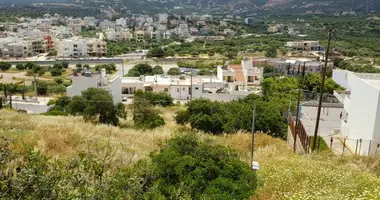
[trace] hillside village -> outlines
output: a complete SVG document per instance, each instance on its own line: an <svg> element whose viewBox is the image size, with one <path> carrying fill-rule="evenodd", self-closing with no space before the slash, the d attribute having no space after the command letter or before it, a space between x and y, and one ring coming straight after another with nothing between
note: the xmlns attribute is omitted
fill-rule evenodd
<svg viewBox="0 0 380 200"><path fill-rule="evenodd" d="M127 17L116 16L111 8L102 10L108 19L93 16L75 17L47 13L37 17L19 16L12 21L0 22L0 156L0 198L11 199L266 199L380 199L380 136L379 132L380 62L377 39L368 40L350 27L342 39L333 34L341 29L326 26L329 17L288 16L264 23L255 15L239 16L235 14L218 15L206 14L177 14L162 12L158 14L134 14ZM360 34L376 35L380 23L374 18L360 16L360 21L348 22L340 18L342 24L367 24ZM354 12L341 14L349 19L357 17ZM266 5L284 3L279 1L269 1ZM33 4L34 9L45 4ZM75 3L87 5L88 1Z"/></svg>

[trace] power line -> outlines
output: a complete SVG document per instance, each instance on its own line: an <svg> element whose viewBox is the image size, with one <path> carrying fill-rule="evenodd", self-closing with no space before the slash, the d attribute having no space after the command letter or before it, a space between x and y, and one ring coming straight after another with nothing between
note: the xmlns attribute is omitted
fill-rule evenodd
<svg viewBox="0 0 380 200"><path fill-rule="evenodd" d="M312 147L312 151L314 151L316 147L316 142L318 134L319 124L321 112L323 93L325 81L327 69L327 65L330 51L331 38L334 31L334 29L330 29L329 32L328 40L328 44L325 57L325 68L323 68L322 80L320 88L320 96L318 108L316 124L314 134L314 138Z"/></svg>

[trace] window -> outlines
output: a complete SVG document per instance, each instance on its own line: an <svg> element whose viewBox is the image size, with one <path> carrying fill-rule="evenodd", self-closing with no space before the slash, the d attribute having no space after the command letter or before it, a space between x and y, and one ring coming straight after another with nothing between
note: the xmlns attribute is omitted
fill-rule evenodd
<svg viewBox="0 0 380 200"><path fill-rule="evenodd" d="M73 45L74 49L75 48L79 46L76 44Z"/></svg>
<svg viewBox="0 0 380 200"><path fill-rule="evenodd" d="M168 88L164 88L164 92L168 92Z"/></svg>
<svg viewBox="0 0 380 200"><path fill-rule="evenodd" d="M181 89L177 88L177 92L180 92L180 90Z"/></svg>
<svg viewBox="0 0 380 200"><path fill-rule="evenodd" d="M183 91L185 91L185 88L183 88Z"/></svg>
<svg viewBox="0 0 380 200"><path fill-rule="evenodd" d="M195 90L198 90L200 88L196 87L195 86Z"/></svg>

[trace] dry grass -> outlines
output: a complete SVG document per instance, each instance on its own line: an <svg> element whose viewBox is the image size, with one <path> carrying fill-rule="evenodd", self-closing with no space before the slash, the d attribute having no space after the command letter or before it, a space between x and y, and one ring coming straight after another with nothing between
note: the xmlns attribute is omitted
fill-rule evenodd
<svg viewBox="0 0 380 200"><path fill-rule="evenodd" d="M174 131L171 122L163 127L152 130L136 130L131 128L119 129L121 128L104 125L95 125L90 123L86 123L79 117L65 117L61 116L53 117L49 116L18 114L17 112L6 110L0 110L0 136L4 136L13 139L13 146L17 149L21 149L26 144L38 149L44 154L55 158L66 159L72 158L82 152L92 152L101 155L105 154L110 151L115 153L115 161L119 164L129 164L147 156L151 152L155 150L160 143L170 137Z"/></svg>
<svg viewBox="0 0 380 200"><path fill-rule="evenodd" d="M255 160L259 162L261 166L258 172L259 186L253 199L380 199L380 158L337 156L328 153L322 154L302 156L294 154L284 141L260 133L255 135ZM137 130L130 128L120 128L103 125L95 125L84 122L80 117L56 117L20 114L7 110L0 110L0 136L5 136L13 139L16 150L22 148L24 143L40 150L46 155L62 159L68 159L76 155L80 152L91 152L99 156L105 156L110 153L115 155L113 162L114 166L132 164L138 160L147 157L149 153L157 149L161 143L178 133L178 127L173 120L173 114L182 107L174 107L167 109L160 109L167 123L165 126L151 131ZM249 164L251 136L247 133L238 133L229 135L215 136L196 132L204 140L213 143L224 145L236 149L244 161Z"/></svg>

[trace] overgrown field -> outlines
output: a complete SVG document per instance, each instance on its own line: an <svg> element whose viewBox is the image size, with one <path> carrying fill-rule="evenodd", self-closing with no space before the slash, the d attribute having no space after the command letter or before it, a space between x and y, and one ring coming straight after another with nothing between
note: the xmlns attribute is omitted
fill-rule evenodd
<svg viewBox="0 0 380 200"><path fill-rule="evenodd" d="M273 138L264 134L256 134L255 143L255 158L260 164L260 169L257 174L259 183L253 199L380 199L380 158L346 157L336 156L329 153L303 156L294 154L282 140ZM82 152L88 152L101 157L114 151L114 156L111 167L134 164L139 160L147 158L150 153L159 149L160 145L170 138L187 130L186 128L178 127L173 121L173 113L178 108L163 109L163 116L167 122L165 126L152 130L143 131L130 128L120 128L103 125L95 125L84 122L80 117L57 117L21 114L13 111L5 110L0 110L0 135L12 139L11 144L12 148L19 150L23 149L25 144L39 150L45 155L65 161L78 156ZM233 148L240 154L241 159L248 163L250 155L250 134L240 133L229 135L212 136L201 133L193 133L198 135L201 139L210 143L219 144Z"/></svg>

